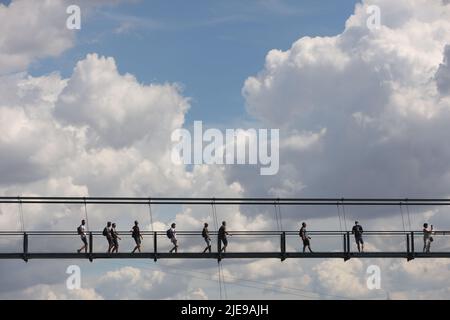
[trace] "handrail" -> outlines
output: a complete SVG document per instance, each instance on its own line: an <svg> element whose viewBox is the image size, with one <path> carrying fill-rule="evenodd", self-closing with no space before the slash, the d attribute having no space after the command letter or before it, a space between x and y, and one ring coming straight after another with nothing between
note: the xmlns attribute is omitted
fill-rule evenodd
<svg viewBox="0 0 450 320"><path fill-rule="evenodd" d="M211 198L201 197L197 198L181 197L154 197L150 198L146 197L51 197L29 196L0 196L0 203L15 203L30 204L35 203L58 204L145 204L176 204L199 205L209 205L213 202L217 205L320 205L368 205L372 206L389 205L424 205L428 206L433 205L450 205L450 199L444 198L313 198L254 198Z"/></svg>

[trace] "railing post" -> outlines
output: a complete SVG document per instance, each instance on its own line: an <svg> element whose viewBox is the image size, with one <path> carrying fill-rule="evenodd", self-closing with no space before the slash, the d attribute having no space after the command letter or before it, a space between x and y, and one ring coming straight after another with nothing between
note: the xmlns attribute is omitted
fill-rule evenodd
<svg viewBox="0 0 450 320"><path fill-rule="evenodd" d="M410 250L410 234L407 233L406 235L406 239L407 253L407 261L409 261L411 257Z"/></svg>
<svg viewBox="0 0 450 320"><path fill-rule="evenodd" d="M282 232L281 235L281 244L280 242L281 248L281 261L284 261L286 258L286 232Z"/></svg>
<svg viewBox="0 0 450 320"><path fill-rule="evenodd" d="M28 235L25 231L24 233L23 242L23 259L26 263L28 260Z"/></svg>
<svg viewBox="0 0 450 320"><path fill-rule="evenodd" d="M157 233L158 232L154 231L154 260L156 263L157 259Z"/></svg>
<svg viewBox="0 0 450 320"><path fill-rule="evenodd" d="M350 232L347 231L346 234L346 249L344 261L346 261L350 259Z"/></svg>
<svg viewBox="0 0 450 320"><path fill-rule="evenodd" d="M218 260L220 263L222 256L222 250L221 241L218 235L217 237L217 239L218 243L217 241L218 255Z"/></svg>
<svg viewBox="0 0 450 320"><path fill-rule="evenodd" d="M415 232L411 231L410 242L411 240L411 256L410 260L414 259L415 257L414 241L414 233Z"/></svg>
<svg viewBox="0 0 450 320"><path fill-rule="evenodd" d="M91 230L89 233L89 261L92 262L93 260L93 235Z"/></svg>
<svg viewBox="0 0 450 320"><path fill-rule="evenodd" d="M347 246L346 235L344 232L343 237L343 253L346 254L347 250Z"/></svg>

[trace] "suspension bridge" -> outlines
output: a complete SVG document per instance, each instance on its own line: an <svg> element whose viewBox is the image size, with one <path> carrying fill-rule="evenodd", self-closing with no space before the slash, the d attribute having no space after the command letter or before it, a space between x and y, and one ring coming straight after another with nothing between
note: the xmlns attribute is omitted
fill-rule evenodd
<svg viewBox="0 0 450 320"><path fill-rule="evenodd" d="M156 261L160 259L225 259L279 259L283 261L287 259L318 258L338 258L346 260L353 258L403 258L410 260L417 258L450 258L450 246L431 252L422 252L423 232L411 230L409 206L450 206L450 199L432 199L418 198L412 199L390 198L230 198L175 198L101 197L7 197L0 197L0 204L19 204L19 220L22 227L22 231L0 231L0 240L6 238L11 247L0 247L0 259L22 259L26 262L30 259L87 259L91 261L98 259L152 259ZM204 253L193 245L197 242L201 243L201 231L177 231L177 237L181 243L187 243L186 249L180 248L180 252L170 254L165 247L168 241L165 231L141 231L142 236L149 241L140 253L123 252L126 248L117 253L109 253L104 250L105 241L101 231L87 231L88 251L79 253L72 247L78 245L79 235L74 231L28 231L24 229L22 204L72 204L84 206L86 222L88 222L88 205L124 205L128 204L148 206L151 222L153 226L152 205L207 205L212 207L212 216L217 231L219 225L215 206L244 205L274 205L278 231L244 231L228 230L231 235L228 252L222 252L221 242L217 240L217 250ZM329 231L308 231L308 235L316 242L324 238L328 244L313 252L299 252L298 248L301 247L298 231L283 231L281 206L337 206L340 225L343 218L345 223L345 206L399 206L402 218L403 230L397 231L364 231L363 237L381 242L387 238L390 245L389 250L383 250L360 252L352 250L353 236L349 230ZM33 249L33 243L41 240L51 243L63 244L68 239L69 245L60 246L56 249ZM442 243L449 241L450 231L433 231L433 236ZM120 236L131 238L130 231L119 231ZM213 239L218 239L216 231L209 233ZM241 241L244 245L232 245Z"/></svg>

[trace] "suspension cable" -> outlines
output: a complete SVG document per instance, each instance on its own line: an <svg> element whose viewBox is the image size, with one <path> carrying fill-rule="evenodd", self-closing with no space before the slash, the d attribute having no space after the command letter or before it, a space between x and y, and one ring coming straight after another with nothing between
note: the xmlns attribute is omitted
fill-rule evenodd
<svg viewBox="0 0 450 320"><path fill-rule="evenodd" d="M151 231L154 232L153 216L152 212L151 201L151 197L149 197L148 202L148 206L150 219L150 223Z"/></svg>
<svg viewBox="0 0 450 320"><path fill-rule="evenodd" d="M19 211L18 213L19 217L19 221L20 227L22 232L25 232L25 225L24 221L23 208L22 201L20 197L21 196L18 196L19 204Z"/></svg>
<svg viewBox="0 0 450 320"><path fill-rule="evenodd" d="M402 219L403 231L406 232L406 230L404 216L402 205L402 202L400 202L399 207L400 207L401 219Z"/></svg>
<svg viewBox="0 0 450 320"><path fill-rule="evenodd" d="M277 202L278 200L278 211L279 217L280 231L283 231L282 216L281 210L281 206L279 202L280 201L278 197Z"/></svg>
<svg viewBox="0 0 450 320"><path fill-rule="evenodd" d="M339 226L341 233L342 231L342 225L340 211L340 204L338 203L336 204L337 208L339 222Z"/></svg>
<svg viewBox="0 0 450 320"><path fill-rule="evenodd" d="M86 221L87 229L90 230L89 225L88 216L87 205L86 201L86 197L84 197L84 205L85 217Z"/></svg>
<svg viewBox="0 0 450 320"><path fill-rule="evenodd" d="M223 298L222 287L224 287L224 285L222 282L222 273L221 264L219 260L218 263L218 280L219 288L220 300L224 299ZM211 203L212 211L213 222L215 226L215 229L218 230L218 221L215 203L215 199L214 197Z"/></svg>
<svg viewBox="0 0 450 320"><path fill-rule="evenodd" d="M344 199L343 198L341 199L342 203L342 208L343 216L345 231L349 230L347 229L346 218L346 212L344 203Z"/></svg>
<svg viewBox="0 0 450 320"><path fill-rule="evenodd" d="M409 226L410 231L412 231L412 227L409 208L408 201L408 199L406 199L406 205L407 215Z"/></svg>
<svg viewBox="0 0 450 320"><path fill-rule="evenodd" d="M274 210L275 215L275 219L277 228L277 231L281 231L280 229L280 225L278 215L277 202L274 202L274 206L275 212Z"/></svg>

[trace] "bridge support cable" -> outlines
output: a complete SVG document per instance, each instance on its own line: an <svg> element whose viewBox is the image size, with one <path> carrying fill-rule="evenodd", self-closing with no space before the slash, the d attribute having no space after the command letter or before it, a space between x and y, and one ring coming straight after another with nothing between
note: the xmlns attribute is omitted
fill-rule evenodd
<svg viewBox="0 0 450 320"><path fill-rule="evenodd" d="M409 226L409 230L412 231L412 227L409 208L408 201L408 199L406 199L406 207L408 222Z"/></svg>
<svg viewBox="0 0 450 320"><path fill-rule="evenodd" d="M152 232L154 232L153 216L152 211L152 207L151 205L152 201L150 197L148 199L148 206L150 221L150 227Z"/></svg>
<svg viewBox="0 0 450 320"><path fill-rule="evenodd" d="M221 259L222 254L221 251L221 242L219 238L217 240L218 246L217 244L218 254L218 283L219 287L220 299L221 301L223 298L223 294L225 287L224 283L223 282L222 272ZM216 230L220 229L219 228L219 221L217 215L216 207L215 202L215 201L214 197L211 203L212 213L213 223Z"/></svg>
<svg viewBox="0 0 450 320"><path fill-rule="evenodd" d="M405 223L404 214L402 206L402 202L399 203L401 204L399 204L401 216L403 229L404 233L406 230Z"/></svg>
<svg viewBox="0 0 450 320"><path fill-rule="evenodd" d="M346 211L344 202L344 198L341 199L342 203L342 207L343 219L344 223L345 231L348 231L346 221Z"/></svg>
<svg viewBox="0 0 450 320"><path fill-rule="evenodd" d="M84 210L86 223L87 229L88 230L90 231L89 225L88 212L87 207L86 198L84 198Z"/></svg>
<svg viewBox="0 0 450 320"><path fill-rule="evenodd" d="M283 230L282 215L280 201L279 197L277 200L278 213L279 221L280 229L280 233Z"/></svg>
<svg viewBox="0 0 450 320"><path fill-rule="evenodd" d="M339 228L341 229L338 229L342 232L343 231L342 228L341 216L340 211L340 204L338 203L335 205L337 206L337 210L339 222Z"/></svg>
<svg viewBox="0 0 450 320"><path fill-rule="evenodd" d="M23 210L22 200L21 199L19 195L18 200L18 218L21 232L25 232L25 226Z"/></svg>

